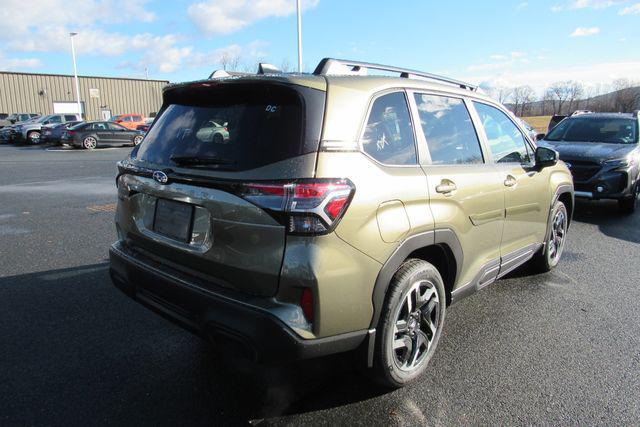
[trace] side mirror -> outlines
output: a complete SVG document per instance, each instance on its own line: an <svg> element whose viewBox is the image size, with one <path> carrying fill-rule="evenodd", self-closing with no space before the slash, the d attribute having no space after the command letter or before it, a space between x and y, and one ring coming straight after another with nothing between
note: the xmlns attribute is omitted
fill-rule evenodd
<svg viewBox="0 0 640 427"><path fill-rule="evenodd" d="M541 140L545 138L546 134L542 133L536 135L536 141Z"/></svg>
<svg viewBox="0 0 640 427"><path fill-rule="evenodd" d="M552 149L545 147L537 147L535 154L535 166L540 169L547 167L555 166L559 160L559 156L558 152Z"/></svg>

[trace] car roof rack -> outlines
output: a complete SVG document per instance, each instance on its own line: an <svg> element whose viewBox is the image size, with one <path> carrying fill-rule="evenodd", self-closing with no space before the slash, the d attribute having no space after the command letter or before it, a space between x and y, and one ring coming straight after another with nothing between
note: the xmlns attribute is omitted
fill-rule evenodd
<svg viewBox="0 0 640 427"><path fill-rule="evenodd" d="M350 71L357 73L362 71L362 69L369 69L399 73L401 78L410 78L414 76L429 79L454 85L466 90L476 91L478 86L464 82L435 74L392 66L383 65L374 63L348 60L344 60L332 58L323 58L314 71L313 75L318 75L325 76L338 74L333 71L340 66L350 68Z"/></svg>
<svg viewBox="0 0 640 427"><path fill-rule="evenodd" d="M253 73L241 72L237 71L219 70L214 70L209 76L208 78L211 79L222 78L231 77L235 77L251 75Z"/></svg>

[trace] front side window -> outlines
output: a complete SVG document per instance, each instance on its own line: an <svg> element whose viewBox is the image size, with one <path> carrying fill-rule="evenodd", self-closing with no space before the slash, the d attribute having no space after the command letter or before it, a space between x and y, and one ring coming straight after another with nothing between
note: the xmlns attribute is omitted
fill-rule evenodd
<svg viewBox="0 0 640 427"><path fill-rule="evenodd" d="M60 116L52 116L45 122L48 123L61 123L62 121Z"/></svg>
<svg viewBox="0 0 640 427"><path fill-rule="evenodd" d="M415 144L415 140L406 98L403 92L395 92L378 97L373 104L367 121L362 140L364 151L375 159L382 163L392 165L412 165L417 164L417 158Z"/></svg>
<svg viewBox="0 0 640 427"><path fill-rule="evenodd" d="M483 163L483 158L478 138L470 116L463 100L456 98L416 93L415 98L418 109L421 124L433 164L472 164Z"/></svg>
<svg viewBox="0 0 640 427"><path fill-rule="evenodd" d="M474 101L474 105L479 116L487 137L489 148L496 163L517 163L526 164L531 163L531 152L527 145L526 140L522 133L506 114L494 107Z"/></svg>
<svg viewBox="0 0 640 427"><path fill-rule="evenodd" d="M67 121L74 121L76 120L76 116L72 115L66 115L64 117L66 122Z"/></svg>

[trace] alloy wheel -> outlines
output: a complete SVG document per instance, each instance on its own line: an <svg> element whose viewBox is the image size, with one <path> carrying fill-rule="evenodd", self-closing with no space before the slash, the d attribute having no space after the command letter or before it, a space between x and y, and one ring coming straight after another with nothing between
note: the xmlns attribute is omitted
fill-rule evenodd
<svg viewBox="0 0 640 427"><path fill-rule="evenodd" d="M83 146L87 149L92 149L96 148L97 144L97 140L93 137L86 137L83 141Z"/></svg>
<svg viewBox="0 0 640 427"><path fill-rule="evenodd" d="M560 258L563 251L565 241L567 226L567 218L564 210L558 210L555 215L552 223L550 236L548 241L549 247L548 254L550 262L556 263Z"/></svg>
<svg viewBox="0 0 640 427"><path fill-rule="evenodd" d="M434 284L425 280L420 280L412 285L396 310L394 328L393 343L394 362L399 369L405 371L413 371L424 361L435 340L439 325L439 314L440 306L438 293Z"/></svg>

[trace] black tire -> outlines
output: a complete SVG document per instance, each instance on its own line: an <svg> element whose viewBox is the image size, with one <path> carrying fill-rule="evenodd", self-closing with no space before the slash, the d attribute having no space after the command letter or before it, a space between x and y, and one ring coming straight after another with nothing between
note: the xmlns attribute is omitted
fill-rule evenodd
<svg viewBox="0 0 640 427"><path fill-rule="evenodd" d="M441 275L433 265L420 259L408 259L403 263L395 274L390 284L377 328L375 345L373 374L375 380L386 387L397 388L402 387L419 377L425 370L436 349L444 323L446 304L446 297L444 285ZM426 284L428 291L435 290L429 301L425 310L431 309L428 314L419 307L419 301L415 306L417 312L421 313L416 335L414 328L414 339L417 334L432 337L425 351L417 353L415 366L403 368L400 364L401 355L411 352L417 347L410 336L411 332L397 333L398 316L403 317L402 313L407 309L406 301L414 292L416 284ZM413 343L410 350L407 346L396 349L393 343L407 339ZM423 323L431 320L435 322L435 333ZM406 326L402 329L410 330Z"/></svg>
<svg viewBox="0 0 640 427"><path fill-rule="evenodd" d="M634 213L638 207L638 205L640 202L640 182L638 182L634 188L633 196L627 199L618 200L618 208L621 213L629 215Z"/></svg>
<svg viewBox="0 0 640 427"><path fill-rule="evenodd" d="M224 143L224 139L223 135L219 133L215 133L213 136L213 143L220 144Z"/></svg>
<svg viewBox="0 0 640 427"><path fill-rule="evenodd" d="M26 136L26 139L27 143L36 145L41 143L40 136L41 136L40 132L36 131L29 131Z"/></svg>
<svg viewBox="0 0 640 427"><path fill-rule="evenodd" d="M554 204L548 225L547 226L546 239L541 249L533 257L530 264L534 271L540 273L548 272L557 266L561 258L566 240L566 236L568 228L569 220L568 212L564 203L558 200ZM564 223L562 240L558 249L557 239L555 244L551 244L553 240L558 235L554 235L553 228L559 214L564 216Z"/></svg>

